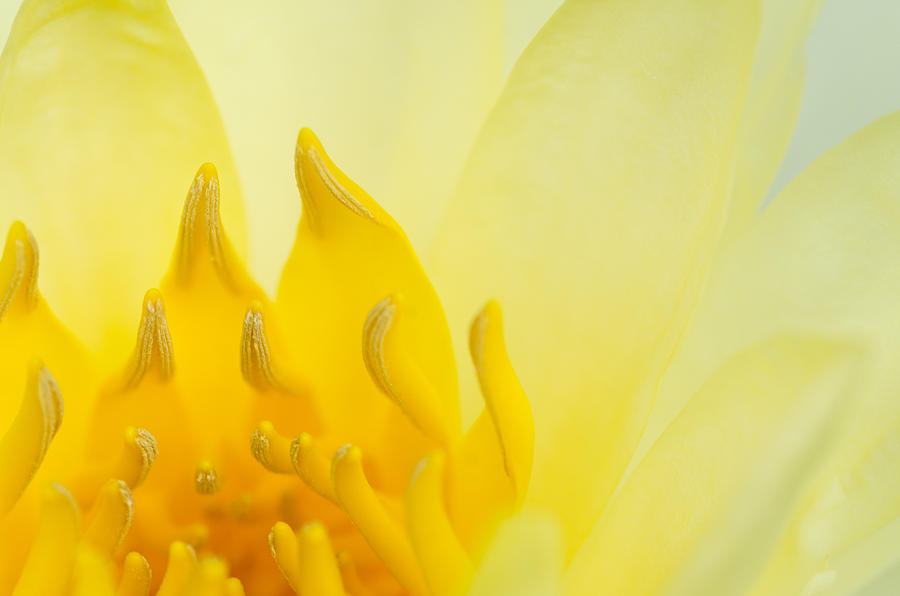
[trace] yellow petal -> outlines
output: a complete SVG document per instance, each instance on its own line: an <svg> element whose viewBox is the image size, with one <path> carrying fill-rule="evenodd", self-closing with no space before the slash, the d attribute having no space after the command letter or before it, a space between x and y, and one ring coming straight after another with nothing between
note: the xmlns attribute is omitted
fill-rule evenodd
<svg viewBox="0 0 900 596"><path fill-rule="evenodd" d="M164 271L169 254L160 243L172 237L177 225L182 184L201 163L214 160L222 172L224 186L231 189L224 212L237 247L243 248L242 208L237 180L216 106L190 50L163 0L109 3L98 0L67 0L51 3L27 0L19 12L0 60L2 112L0 116L0 186L6 215L26 220L43 243L45 295L67 322L93 350L127 346L131 335L131 308Z"/></svg>
<svg viewBox="0 0 900 596"><path fill-rule="evenodd" d="M510 519L502 525L477 570L468 596L494 596L498 594L515 594L519 596L557 596L562 563L562 545L558 527L551 521L542 517L521 515ZM597 593L594 589L584 593Z"/></svg>
<svg viewBox="0 0 900 596"><path fill-rule="evenodd" d="M779 195L745 236L735 241L722 255L684 341L661 385L659 401L647 428L647 447L722 359L774 333L816 333L853 338L867 348L867 375L853 399L861 406L857 423L829 482L810 496L811 510L794 520L793 545L785 544L765 579L774 585L802 583L830 557L900 514L900 484L893 473L899 459L895 440L900 423L900 408L895 395L900 382L898 338L900 326L895 296L900 292L900 268L895 257L900 253L900 148L900 112L876 121L822 156Z"/></svg>
<svg viewBox="0 0 900 596"><path fill-rule="evenodd" d="M805 63L804 42L819 3L817 0L764 0L762 6L762 22L756 52L754 68L741 127L737 167L726 229L722 237L727 242L743 231L761 208L767 191L785 154L794 129L804 87Z"/></svg>
<svg viewBox="0 0 900 596"><path fill-rule="evenodd" d="M27 388L17 416L0 441L0 513L5 514L12 508L28 484L40 465L62 421L64 407L61 392L54 378L40 361L34 361L29 368L27 375Z"/></svg>
<svg viewBox="0 0 900 596"><path fill-rule="evenodd" d="M580 542L615 487L644 424L658 376L670 356L704 279L728 201L742 108L747 93L759 20L757 3L619 1L566 3L557 11L519 61L474 148L448 212L436 254L437 285L446 301L451 330L463 329L470 312L489 295L504 305L510 355L534 407L537 447L529 501L553 509L561 516L569 553ZM467 403L465 420L472 420L475 409Z"/></svg>
<svg viewBox="0 0 900 596"><path fill-rule="evenodd" d="M309 387L323 415L323 425L342 442L353 442L365 450L379 450L379 461L392 463L375 470L379 479L395 493L405 490L411 470L427 450L427 442L453 442L460 433L456 374L450 340L441 305L403 231L379 205L332 162L313 133L305 129L298 135L294 167L305 211L298 226L295 246L284 268L276 304L288 337L304 339L293 342L295 369L309 372ZM370 378L365 362L373 371L377 384Z"/></svg>
<svg viewBox="0 0 900 596"><path fill-rule="evenodd" d="M410 233L411 240L420 250L427 246L469 147L501 84L503 73L503 8L500 0L468 0L450 3L422 3L415 0L369 5L344 0L322 3L283 2L254 6L251 19L243 2L207 0L178 0L169 2L220 102L245 187L254 200L248 211L253 253L251 268L267 288L274 288L284 256L290 249L298 207L286 169L286 151L300 126L311 126L329 140L341 162L378 198ZM260 31L265 31L265 41L248 47L245 40L259 39Z"/></svg>
<svg viewBox="0 0 900 596"><path fill-rule="evenodd" d="M70 572L75 560L77 543L80 537L80 521L78 509L68 492L59 485L55 484L46 488L44 492L41 519L24 568L13 592L13 596L60 596L64 594L70 578Z"/></svg>
<svg viewBox="0 0 900 596"><path fill-rule="evenodd" d="M657 594L668 588L677 594L745 594L768 558L805 489L838 443L844 423L854 413L847 406L858 363L844 345L816 339L778 338L729 360L711 378L657 442L615 498L567 570L566 593Z"/></svg>

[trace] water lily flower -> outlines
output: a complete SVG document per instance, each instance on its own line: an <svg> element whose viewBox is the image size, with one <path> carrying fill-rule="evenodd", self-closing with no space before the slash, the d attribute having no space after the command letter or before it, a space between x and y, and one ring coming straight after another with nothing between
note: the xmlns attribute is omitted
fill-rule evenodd
<svg viewBox="0 0 900 596"><path fill-rule="evenodd" d="M760 211L789 140L803 88L803 42L816 12L816 1L570 0L503 9L501 3L241 3L149 0L24 0L0 58L0 195L8 229L0 270L0 593L26 595L175 595L432 596L647 594L883 594L900 586L900 424L896 297L900 281L900 112L879 119L823 155ZM507 77L504 64L540 26ZM217 103L242 116L222 121Z"/></svg>

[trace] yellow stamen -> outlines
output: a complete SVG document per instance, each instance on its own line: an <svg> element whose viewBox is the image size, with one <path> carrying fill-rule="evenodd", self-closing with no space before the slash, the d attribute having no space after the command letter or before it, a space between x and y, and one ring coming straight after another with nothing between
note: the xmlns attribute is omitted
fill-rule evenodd
<svg viewBox="0 0 900 596"><path fill-rule="evenodd" d="M199 462L195 470L194 482L195 490L198 494L202 494L206 495L213 494L219 491L221 487L221 481L212 463L206 460Z"/></svg>
<svg viewBox="0 0 900 596"><path fill-rule="evenodd" d="M122 575L117 589L116 596L148 596L150 590L151 574L150 566L146 559L139 553L135 552L129 552L123 563Z"/></svg>
<svg viewBox="0 0 900 596"><path fill-rule="evenodd" d="M250 306L245 316L241 341L241 371L244 378L248 383L259 390L274 389L283 389L282 384L276 376L273 367L270 346L266 335L263 317L261 310L263 305L258 301L254 301Z"/></svg>
<svg viewBox="0 0 900 596"><path fill-rule="evenodd" d="M375 552L382 560L401 585L414 596L423 596L428 593L419 569L414 552L404 531L390 516L369 484L362 467L362 456L358 447L346 445L337 451L333 462L332 475L334 492L341 507Z"/></svg>
<svg viewBox="0 0 900 596"><path fill-rule="evenodd" d="M136 347L126 373L126 387L136 387L151 368L155 369L160 380L168 380L174 372L174 351L165 313L165 307L162 296L158 290L152 289L145 294L143 302L142 314L138 331Z"/></svg>
<svg viewBox="0 0 900 596"><path fill-rule="evenodd" d="M230 281L229 269L227 262L231 250L226 249L227 238L223 233L219 210L220 197L219 192L219 181L216 169L212 164L206 163L201 166L196 174L187 194L184 205L173 267L180 282L184 283L188 282L201 259L211 264L220 279L228 285Z"/></svg>
<svg viewBox="0 0 900 596"><path fill-rule="evenodd" d="M77 545L80 538L80 517L77 506L69 493L61 485L53 484L44 490L40 521L26 563L13 592L13 596L60 596L64 593L69 580L69 570L74 563Z"/></svg>
<svg viewBox="0 0 900 596"><path fill-rule="evenodd" d="M349 596L372 596L371 592L367 589L357 574L356 567L350 554L346 551L342 551L337 554L337 560L341 575L343 585L345 590Z"/></svg>
<svg viewBox="0 0 900 596"><path fill-rule="evenodd" d="M450 446L458 431L454 418L446 415L442 406L443 400L423 372L411 350L411 343L406 341L403 317L404 307L402 299L398 296L391 296L382 300L372 308L365 322L363 332L363 359L370 376L379 388L394 401L422 432L444 446Z"/></svg>
<svg viewBox="0 0 900 596"><path fill-rule="evenodd" d="M228 569L226 563L220 559L213 557L204 557L198 564L195 569L193 574L188 583L188 588L184 591L191 596L219 596L224 592L225 584L228 574Z"/></svg>
<svg viewBox="0 0 900 596"><path fill-rule="evenodd" d="M182 596L197 566L197 558L194 549L185 543L177 541L170 544L168 562L165 573L156 596Z"/></svg>
<svg viewBox="0 0 900 596"><path fill-rule="evenodd" d="M127 484L119 480L111 479L104 484L94 504L84 535L84 541L99 552L111 557L124 537L132 522L134 511L133 499Z"/></svg>
<svg viewBox="0 0 900 596"><path fill-rule="evenodd" d="M10 428L0 441L0 471L4 480L0 485L0 516L12 508L40 465L62 421L64 407L60 390L53 377L40 361L32 361L29 368L25 393L19 411Z"/></svg>
<svg viewBox="0 0 900 596"><path fill-rule="evenodd" d="M306 525L298 532L297 539L299 547L300 595L313 594L320 596L345 596L336 560L325 528L319 523L314 522Z"/></svg>
<svg viewBox="0 0 900 596"><path fill-rule="evenodd" d="M448 516L444 503L444 455L436 451L420 463L413 474L406 498L407 529L423 573L433 596L452 596L462 593L471 580L473 571L471 562L455 533Z"/></svg>
<svg viewBox="0 0 900 596"><path fill-rule="evenodd" d="M488 302L479 314L474 319L470 329L469 347L487 409L494 424L503 453L505 470L514 483L517 503L521 503L527 491L533 460L534 424L530 405L507 355L503 333L502 314L499 304L493 300Z"/></svg>
<svg viewBox="0 0 900 596"><path fill-rule="evenodd" d="M245 591L243 585L239 579L233 577L226 579L224 587L224 596L246 596Z"/></svg>
<svg viewBox="0 0 900 596"><path fill-rule="evenodd" d="M31 308L35 303L38 295L37 284L39 257L38 246L30 231L21 222L17 221L10 225L2 258L0 262L0 291L4 291L0 298L0 322L16 298L27 308Z"/></svg>
<svg viewBox="0 0 900 596"><path fill-rule="evenodd" d="M271 555L291 588L296 594L300 594L301 576L299 545L293 530L284 522L278 522L272 528L268 537Z"/></svg>
<svg viewBox="0 0 900 596"><path fill-rule="evenodd" d="M294 472L291 456L292 442L278 433L271 422L263 421L253 431L250 443L252 455L268 470L281 474L289 474Z"/></svg>
<svg viewBox="0 0 900 596"><path fill-rule="evenodd" d="M290 454L293 467L296 472L308 487L333 503L337 503L331 478L332 462L328 459L310 434L306 433L300 433L293 439L290 449Z"/></svg>
<svg viewBox="0 0 900 596"><path fill-rule="evenodd" d="M114 596L114 589L111 575L110 562L107 556L88 547L82 546L77 550L71 589L70 596Z"/></svg>
<svg viewBox="0 0 900 596"><path fill-rule="evenodd" d="M125 439L122 453L112 477L123 479L129 488L134 489L144 481L158 453L157 443L153 435L145 429L132 427L127 427L125 433Z"/></svg>

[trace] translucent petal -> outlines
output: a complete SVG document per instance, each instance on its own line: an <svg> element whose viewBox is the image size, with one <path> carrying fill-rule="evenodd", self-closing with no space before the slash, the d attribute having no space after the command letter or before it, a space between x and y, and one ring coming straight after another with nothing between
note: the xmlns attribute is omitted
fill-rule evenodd
<svg viewBox="0 0 900 596"><path fill-rule="evenodd" d="M799 109L803 90L805 67L804 42L819 3L818 0L764 0L762 7L762 22L745 114L743 118L733 196L724 237L726 242L743 231L762 206L766 193L787 150Z"/></svg>
<svg viewBox="0 0 900 596"><path fill-rule="evenodd" d="M900 112L875 122L825 154L783 191L742 239L737 240L722 255L681 348L661 384L660 397L647 429L647 446L723 359L773 333L814 333L851 338L867 348L867 368L854 397L861 407L851 438L831 471L832 478L811 495L807 512L793 521L792 539L785 543L760 587L760 594L772 593L773 586L802 584L832 556L900 514L900 486L894 473L900 454L896 438L900 423L900 406L897 401L900 321L895 297L900 293L900 126Z"/></svg>
<svg viewBox="0 0 900 596"><path fill-rule="evenodd" d="M729 360L716 372L662 436L618 494L567 570L566 593L657 594L668 588L675 594L745 594L759 572L814 471L821 466L838 440L851 410L847 407L857 362L844 345L822 340L778 338Z"/></svg>
<svg viewBox="0 0 900 596"><path fill-rule="evenodd" d="M170 4L213 87L223 112L247 194L252 253L251 268L267 289L274 288L284 257L290 250L298 210L287 158L296 131L307 125L323 135L339 161L397 218L420 250L428 244L470 145L503 80L503 17L501 0L467 0L449 3L412 0L368 5L346 0L327 2L268 2L249 8L241 1L173 0Z"/></svg>
<svg viewBox="0 0 900 596"><path fill-rule="evenodd" d="M436 255L437 285L446 299L451 330L465 329L465 320L485 298L492 296L505 306L510 354L535 411L537 449L529 501L557 510L562 519L569 551L581 540L618 481L643 426L656 381L693 306L708 265L728 200L741 112L750 77L759 18L756 3L680 2L666 3L623 1L569 2L561 7L521 58L477 142L445 220ZM474 412L469 401L465 418L471 420ZM478 393L466 389L464 399Z"/></svg>
<svg viewBox="0 0 900 596"><path fill-rule="evenodd" d="M521 515L510 519L501 526L475 573L474 579L467 596L493 596L499 594L515 594L519 596L557 596L561 570L562 548L558 527L551 521L542 517Z"/></svg>
<svg viewBox="0 0 900 596"><path fill-rule="evenodd" d="M44 293L65 322L94 350L128 345L132 331L132 307L165 270L169 243L177 227L184 181L204 161L214 161L222 172L223 184L232 190L223 211L237 248L244 248L243 213L237 181L219 115L205 81L164 0L108 2L97 0L26 1L20 10L0 61L0 194L3 198L4 217L25 220L43 244Z"/></svg>

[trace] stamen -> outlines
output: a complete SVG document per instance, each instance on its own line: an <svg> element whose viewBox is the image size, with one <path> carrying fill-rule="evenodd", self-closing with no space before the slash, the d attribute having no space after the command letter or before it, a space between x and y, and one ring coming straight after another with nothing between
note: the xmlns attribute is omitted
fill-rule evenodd
<svg viewBox="0 0 900 596"><path fill-rule="evenodd" d="M68 574L48 571L68 569L74 564L76 549L81 536L80 527L80 518L77 506L67 490L55 482L43 491L41 514L36 534L23 569L16 584L13 594L64 594L69 579Z"/></svg>
<svg viewBox="0 0 900 596"><path fill-rule="evenodd" d="M39 467L62 421L64 407L60 390L53 377L40 361L31 361L28 374L25 393L19 411L10 428L0 441L0 472L4 478L0 485L0 514L7 512L16 502Z"/></svg>
<svg viewBox="0 0 900 596"><path fill-rule="evenodd" d="M197 558L194 549L183 542L177 541L171 544L169 548L169 558L165 573L156 596L181 596L185 591L197 565Z"/></svg>
<svg viewBox="0 0 900 596"><path fill-rule="evenodd" d="M126 427L123 451L113 476L122 479L132 490L144 481L158 453L156 440L150 432L142 428Z"/></svg>
<svg viewBox="0 0 900 596"><path fill-rule="evenodd" d="M342 212L379 224L384 224L394 227L392 220L384 214L375 201L339 169L328 156L318 138L307 128L300 130L295 148L294 162L296 182L303 202L303 214L306 221L315 227L321 224L329 212L338 215ZM333 205L339 205L338 210L334 209Z"/></svg>
<svg viewBox="0 0 900 596"><path fill-rule="evenodd" d="M151 368L156 368L159 379L165 381L171 378L174 372L174 352L165 313L165 306L161 295L158 290L152 289L145 294L135 350L126 374L126 387L136 387Z"/></svg>
<svg viewBox="0 0 900 596"><path fill-rule="evenodd" d="M322 451L311 435L307 433L300 433L293 440L290 447L290 455L293 467L297 474L309 488L330 501L337 504L337 500L334 493L331 478L331 462Z"/></svg>
<svg viewBox="0 0 900 596"><path fill-rule="evenodd" d="M505 471L513 482L516 492L516 500L520 505L527 491L533 460L534 424L530 404L508 357L503 334L502 313L499 304L493 300L488 302L479 314L474 319L470 329L469 347L487 409L493 422L503 453Z"/></svg>
<svg viewBox="0 0 900 596"><path fill-rule="evenodd" d="M451 445L456 432L454 419L444 411L441 398L423 373L406 339L409 330L404 328L402 319L403 309L402 299L398 296L389 296L374 306L367 317L363 330L363 359L370 376L375 383L407 416L423 433L445 447Z"/></svg>
<svg viewBox="0 0 900 596"><path fill-rule="evenodd" d="M296 536L299 548L299 594L314 594L318 596L344 596L343 586L335 557L325 528L320 523L314 522L303 526Z"/></svg>
<svg viewBox="0 0 900 596"><path fill-rule="evenodd" d="M268 470L280 474L291 474L294 470L291 457L292 442L278 433L271 422L263 421L253 431L250 443L252 455Z"/></svg>
<svg viewBox="0 0 900 596"><path fill-rule="evenodd" d="M129 488L123 481L112 479L104 484L94 504L90 517L90 521L84 533L84 541L100 552L111 557L122 541L132 522L134 511L133 499Z"/></svg>
<svg viewBox="0 0 900 596"><path fill-rule="evenodd" d="M240 580L236 578L232 577L226 580L225 583L224 596L246 596L244 588Z"/></svg>
<svg viewBox="0 0 900 596"><path fill-rule="evenodd" d="M300 594L301 577L299 547L297 539L292 529L285 522L277 522L270 531L268 538L271 554L277 565L290 587L296 594Z"/></svg>
<svg viewBox="0 0 900 596"><path fill-rule="evenodd" d="M222 560L218 558L209 556L205 556L199 562L195 568L193 574L184 593L192 595L209 594L221 594L224 590L228 572L227 564Z"/></svg>
<svg viewBox="0 0 900 596"><path fill-rule="evenodd" d="M473 571L470 559L459 541L449 520L444 502L444 455L440 452L436 452L421 461L414 472L406 497L407 529L423 573L433 596L452 596L464 592L471 580Z"/></svg>
<svg viewBox="0 0 900 596"><path fill-rule="evenodd" d="M226 262L227 258L226 240L224 234L219 211L220 200L219 189L219 181L216 169L212 164L206 163L199 168L190 187L184 204L177 245L175 270L180 281L188 281L199 259L206 256L220 278L229 282L229 269Z"/></svg>
<svg viewBox="0 0 900 596"><path fill-rule="evenodd" d="M195 489L198 494L214 494L220 490L220 480L211 462L207 461L201 461L197 466L195 472Z"/></svg>
<svg viewBox="0 0 900 596"><path fill-rule="evenodd" d="M411 545L403 529L392 519L367 481L362 466L362 456L358 447L346 445L339 449L335 455L332 471L334 490L339 504L362 535L398 581L412 596L424 596L428 593Z"/></svg>
<svg viewBox="0 0 900 596"><path fill-rule="evenodd" d="M283 389L283 386L277 378L273 369L270 347L266 336L261 303L254 301L245 315L241 343L241 369L244 379L250 384L259 390L274 389Z"/></svg>
<svg viewBox="0 0 900 596"><path fill-rule="evenodd" d="M112 596L114 589L113 583L110 571L110 561L107 555L88 547L80 547L76 553L75 563L71 576L69 594L73 596Z"/></svg>
<svg viewBox="0 0 900 596"><path fill-rule="evenodd" d="M358 576L355 565L351 556L347 551L340 551L337 555L337 560L344 588L349 596L372 596L372 594L365 586Z"/></svg>
<svg viewBox="0 0 900 596"><path fill-rule="evenodd" d="M13 302L20 296L27 309L33 307L37 300L37 283L39 259L39 253L37 244L31 232L21 222L17 221L10 225L2 258L0 261L0 288L6 287L5 291L0 297L0 322L2 320Z"/></svg>
<svg viewBox="0 0 900 596"><path fill-rule="evenodd" d="M150 590L151 576L151 570L148 561L139 553L131 551L127 555L123 563L122 575L117 589L116 596L147 596Z"/></svg>

